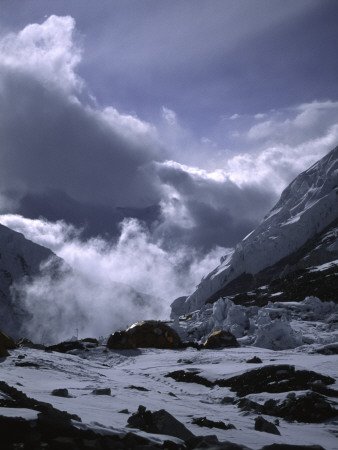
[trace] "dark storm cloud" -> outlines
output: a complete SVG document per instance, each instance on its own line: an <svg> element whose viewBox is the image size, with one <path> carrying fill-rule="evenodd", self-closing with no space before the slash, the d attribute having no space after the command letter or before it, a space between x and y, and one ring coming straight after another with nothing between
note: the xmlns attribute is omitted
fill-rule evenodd
<svg viewBox="0 0 338 450"><path fill-rule="evenodd" d="M173 245L176 236L180 235L183 242L188 245L208 251L214 245L225 247L231 247L234 242L238 242L254 228L267 210L273 203L275 199L275 193L265 189L254 183L240 187L226 177L222 179L214 179L212 174L199 174L189 173L189 169L175 164L166 163L157 165L157 173L163 185L171 188L163 206L163 212L165 219L162 224L158 226L156 232L165 236L169 245Z"/></svg>
<svg viewBox="0 0 338 450"><path fill-rule="evenodd" d="M336 0L256 0L215 0L208 2L201 0L180 1L174 0L160 2L156 0L83 2L82 0L47 2L43 0L2 0L2 25L6 28L20 29L29 22L40 22L49 14L70 15L76 19L86 54L79 68L80 72L88 82L101 103L114 104L121 111L135 111L142 116L153 120L163 104L175 110L196 133L210 133L218 117L223 114L254 113L292 104L337 97L335 75L337 68L335 43L338 38L336 19L338 8Z"/></svg>
<svg viewBox="0 0 338 450"><path fill-rule="evenodd" d="M155 147L141 142L137 143L116 132L88 109L55 91L46 88L27 74L8 73L6 77L2 76L3 88L1 92L0 126L1 146L1 188L14 189L27 189L40 192L47 188L63 190L76 200L117 205L148 205L159 200L158 196L148 179L142 171L141 167L159 157Z"/></svg>

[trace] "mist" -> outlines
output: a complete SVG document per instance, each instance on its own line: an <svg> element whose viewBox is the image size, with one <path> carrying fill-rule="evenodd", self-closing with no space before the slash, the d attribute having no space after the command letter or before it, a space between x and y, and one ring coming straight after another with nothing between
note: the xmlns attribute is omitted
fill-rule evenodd
<svg viewBox="0 0 338 450"><path fill-rule="evenodd" d="M134 219L124 220L120 225L120 237L115 241L109 241L99 237L83 240L81 236L81 230L62 221L52 223L41 219L31 220L18 215L2 215L0 219L3 224L22 233L29 239L54 251L64 262L62 270L56 274L51 269L51 261L46 261L43 266L41 276L15 285L15 298L27 313L21 332L34 341L47 344L71 338L74 335L82 338L90 336L105 337L116 330L124 328L139 320L156 319L168 319L170 312L170 303L178 296L191 293L204 275L218 265L220 257L230 249L216 247L208 254L201 254L188 247L165 249L161 247L161 242L154 239L142 223Z"/></svg>

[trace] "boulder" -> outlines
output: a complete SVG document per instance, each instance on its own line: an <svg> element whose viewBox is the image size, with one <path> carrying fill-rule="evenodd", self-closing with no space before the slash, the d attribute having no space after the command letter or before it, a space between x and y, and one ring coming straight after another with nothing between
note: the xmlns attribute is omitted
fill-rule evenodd
<svg viewBox="0 0 338 450"><path fill-rule="evenodd" d="M58 388L60 389L55 389L53 390L51 395L60 397L67 398L69 397L69 393L67 389L65 388Z"/></svg>
<svg viewBox="0 0 338 450"><path fill-rule="evenodd" d="M54 351L62 353L67 353L68 351L77 350L84 350L85 348L84 344L82 342L78 341L65 341L58 344L47 347L46 348L45 350L50 351Z"/></svg>
<svg viewBox="0 0 338 450"><path fill-rule="evenodd" d="M280 433L276 425L268 421L261 416L258 416L255 420L255 430L263 432L265 432L273 434L280 435Z"/></svg>
<svg viewBox="0 0 338 450"><path fill-rule="evenodd" d="M30 340L26 338L22 337L16 343L17 347L22 348L30 348L44 350L45 348L45 346L41 344L36 344L34 343Z"/></svg>
<svg viewBox="0 0 338 450"><path fill-rule="evenodd" d="M147 348L173 349L181 347L181 341L176 331L166 324L159 321L143 321L134 324L125 331L118 331L110 335L106 346L110 349L124 349Z"/></svg>
<svg viewBox="0 0 338 450"><path fill-rule="evenodd" d="M128 418L128 427L136 428L149 433L162 434L176 437L183 440L186 440L194 437L193 433L188 430L185 426L169 413L163 409L153 412L147 410L144 406L140 405L137 412Z"/></svg>
<svg viewBox="0 0 338 450"><path fill-rule="evenodd" d="M204 344L204 348L211 349L223 348L230 347L238 347L239 345L235 336L231 333L227 331L219 330L212 333L211 333Z"/></svg>
<svg viewBox="0 0 338 450"><path fill-rule="evenodd" d="M15 349L16 347L14 340L1 330L0 331L0 357L4 357L9 355L7 350L10 349Z"/></svg>
<svg viewBox="0 0 338 450"><path fill-rule="evenodd" d="M110 396L111 394L111 389L109 388L97 388L99 389L94 389L92 392L92 394L97 395L106 395Z"/></svg>
<svg viewBox="0 0 338 450"><path fill-rule="evenodd" d="M233 424L228 424L228 425L221 421L217 421L210 420L205 417L200 417L198 418L193 418L192 423L201 427L213 428L217 428L225 430L233 429L237 429L236 428Z"/></svg>
<svg viewBox="0 0 338 450"><path fill-rule="evenodd" d="M95 344L95 345L99 345L101 343L95 338L88 337L86 338L81 339L81 342Z"/></svg>

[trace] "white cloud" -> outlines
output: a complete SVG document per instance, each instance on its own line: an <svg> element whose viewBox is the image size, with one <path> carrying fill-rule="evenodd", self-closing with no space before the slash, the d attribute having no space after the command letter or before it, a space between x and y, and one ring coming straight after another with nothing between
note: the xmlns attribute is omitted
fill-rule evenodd
<svg viewBox="0 0 338 450"><path fill-rule="evenodd" d="M201 179L222 182L226 181L229 177L227 172L225 170L219 169L211 171L192 166L184 165L186 164L181 164L175 161L171 161L167 160L162 163L158 163L158 166L167 167L177 169L187 173L196 179Z"/></svg>
<svg viewBox="0 0 338 450"><path fill-rule="evenodd" d="M242 186L248 183L253 183L264 186L268 189L273 189L277 194L301 172L309 167L337 145L338 139L338 123L329 127L325 134L316 138L305 140L297 145L289 145L281 143L273 145L268 145L264 148L251 153L242 153L228 160L227 164L227 168L230 179L237 184Z"/></svg>
<svg viewBox="0 0 338 450"><path fill-rule="evenodd" d="M312 138L316 138L320 135L326 133L329 127L337 123L338 102L326 101L323 102L316 101L304 104L283 110L271 112L269 116L265 115L266 120L254 125L249 129L247 134L249 141L269 140L275 143L293 144L296 145ZM257 120L258 115L255 116Z"/></svg>
<svg viewBox="0 0 338 450"><path fill-rule="evenodd" d="M266 114L260 113L258 113L254 115L254 117L257 121L258 120L262 119L266 117Z"/></svg>
<svg viewBox="0 0 338 450"><path fill-rule="evenodd" d="M162 111L161 111L163 119L170 125L172 125L172 126L177 124L177 118L176 113L172 110L163 106L162 107Z"/></svg>
<svg viewBox="0 0 338 450"><path fill-rule="evenodd" d="M30 24L17 34L9 34L0 41L0 66L19 72L29 73L43 82L68 92L68 93L81 90L83 82L75 72L75 68L79 63L81 59L81 51L78 46L74 45L73 38L75 26L75 22L73 18L68 16L64 17L51 16L46 21L41 24Z"/></svg>
<svg viewBox="0 0 338 450"><path fill-rule="evenodd" d="M215 248L206 255L202 256L186 247L164 250L159 243L154 241L150 233L136 220L125 220L121 225L121 235L115 243L98 238L81 241L79 230L61 221L54 223L43 220L31 220L18 215L1 215L0 219L1 223L23 234L32 241L50 248L72 268L72 273L66 272L62 278L54 278L48 274L22 285L20 291L29 312L35 316L28 324L31 337L41 340L46 332L51 340L64 339L71 336L75 328L79 328L80 334L105 335L122 328L138 320L165 318L169 317L169 305L174 298L183 294L192 292L202 277L218 264L220 256L225 253L225 248ZM134 290L145 294L143 303Z"/></svg>

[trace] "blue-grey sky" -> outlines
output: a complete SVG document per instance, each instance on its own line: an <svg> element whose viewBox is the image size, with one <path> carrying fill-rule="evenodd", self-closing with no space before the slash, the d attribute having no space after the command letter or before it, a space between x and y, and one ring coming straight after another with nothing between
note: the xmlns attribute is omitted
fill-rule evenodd
<svg viewBox="0 0 338 450"><path fill-rule="evenodd" d="M78 0L0 0L0 204L2 213L19 213L32 218L43 216L52 221L63 219L78 226L85 226L87 235L118 235L123 218L131 216L143 220L157 245L173 247L183 245L206 252L217 246L229 247L234 245L257 225L278 198L282 189L299 173L338 144L338 95L337 84L338 2L334 0L102 0L98 2Z"/></svg>
<svg viewBox="0 0 338 450"><path fill-rule="evenodd" d="M234 114L251 115L316 100L337 100L337 63L336 45L338 41L337 19L338 7L336 0L215 0L211 2L203 0L161 0L102 0L97 2L78 0L25 0L1 0L0 24L2 32L19 30L29 23L41 23L51 14L72 16L76 20L77 37L83 49L83 58L78 70L101 105L114 105L120 112L132 112L147 120L156 121L162 105L175 111L185 125L200 137L213 133L215 128L222 128L224 117L230 117Z"/></svg>

